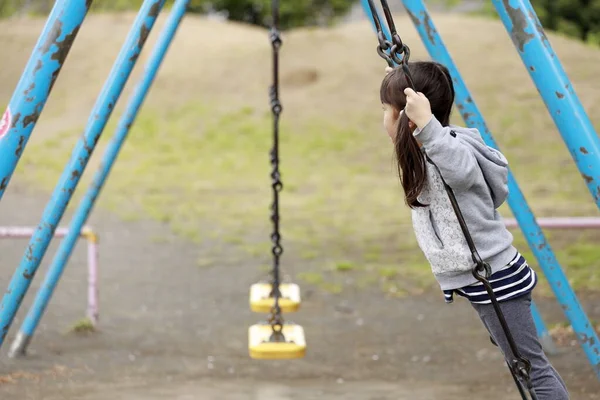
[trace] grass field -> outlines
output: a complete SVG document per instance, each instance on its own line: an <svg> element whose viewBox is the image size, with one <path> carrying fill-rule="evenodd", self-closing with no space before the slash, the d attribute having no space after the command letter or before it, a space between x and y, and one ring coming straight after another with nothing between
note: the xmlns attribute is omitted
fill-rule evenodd
<svg viewBox="0 0 600 400"><path fill-rule="evenodd" d="M304 258L307 267L288 273L333 292L376 284L392 296L412 293L436 286L428 267L417 246L395 171L391 146L382 129L378 89L385 65L375 51L376 41L367 21L326 29L303 29L285 33L282 54L282 101L284 106L281 150L284 191L282 197L282 231L285 256ZM270 47L266 31L238 24L223 23L190 16L183 25L98 204L116 212L125 220L152 218L166 224L177 233L196 242L216 238L255 254L268 254L270 189L268 153L271 142L271 123L267 89L270 82ZM556 129L500 22L473 17L438 15L434 20L537 216L598 216L598 211ZM19 167L17 178L51 192L78 136L83 132L89 114L127 32L131 15L94 15L85 23ZM550 241L574 286L580 290L599 290L600 232L552 232ZM597 87L598 50L559 36L549 36L594 124L600 123L600 92ZM0 42L7 46L0 74L0 104L7 102L28 55L21 50L33 46L43 23L39 20L0 21ZM134 84L128 86L83 178L76 199L80 198L114 129ZM428 57L407 17L398 19L404 39L411 47L414 60ZM112 33L108 39L94 33L110 24ZM155 42L163 17L146 45L146 50ZM515 231L517 243L525 251L525 239ZM141 75L141 64L132 77L131 84ZM212 260L198 259L199 268ZM507 206L502 207L503 215L511 217ZM149 57L145 51L139 65ZM456 113L454 123L462 123Z"/></svg>

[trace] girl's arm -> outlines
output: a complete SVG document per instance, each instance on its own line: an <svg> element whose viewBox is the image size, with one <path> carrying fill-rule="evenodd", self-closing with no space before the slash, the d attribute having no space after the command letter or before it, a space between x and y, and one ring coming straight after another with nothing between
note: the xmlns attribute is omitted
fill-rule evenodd
<svg viewBox="0 0 600 400"><path fill-rule="evenodd" d="M459 139L453 136L449 127L443 127L439 121L433 115L429 122L421 129L417 128L414 132L413 135L422 145L426 153L433 162L438 168L442 176L448 185L455 191L462 191L467 190L475 183L479 170L479 166L474 154L468 146Z"/></svg>

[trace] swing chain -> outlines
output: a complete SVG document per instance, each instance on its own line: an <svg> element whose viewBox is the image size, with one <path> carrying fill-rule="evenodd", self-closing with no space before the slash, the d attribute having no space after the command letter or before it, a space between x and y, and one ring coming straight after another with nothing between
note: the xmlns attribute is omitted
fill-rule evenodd
<svg viewBox="0 0 600 400"><path fill-rule="evenodd" d="M486 268L482 272L477 265L472 271L473 276L484 285L498 318L514 358L510 361L509 367L514 376L519 377L527 386L533 400L537 400L530 378L531 364L529 360L521 356L505 318L498 301L488 280L491 274L491 268L487 262L483 262ZM473 257L479 256L475 250Z"/></svg>
<svg viewBox="0 0 600 400"><path fill-rule="evenodd" d="M268 321L272 328L272 333L269 340L271 342L284 342L286 341L285 337L282 332L284 323L279 304L276 302L271 311L270 317ZM276 295L276 298L280 297Z"/></svg>
<svg viewBox="0 0 600 400"><path fill-rule="evenodd" d="M385 38L384 33L380 31L377 35L379 42L377 49L379 56L386 60L389 66L392 67L396 64L403 66L408 64L409 59L410 55L410 50L408 46L402 43L401 38L397 35L395 36L399 39L399 44L395 43L392 43ZM389 49L389 55L387 52Z"/></svg>
<svg viewBox="0 0 600 400"><path fill-rule="evenodd" d="M271 205L271 221L273 224L273 232L271 235L273 260L272 281L272 290L270 297L274 297L274 306L272 307L269 322L273 329L271 341L280 341L284 340L282 332L283 322L279 300L281 296L280 287L280 275L279 271L280 259L283 252L283 248L280 242L281 238L279 227L280 220L279 211L279 194L283 188L281 177L279 170L279 123L280 115L283 110L279 97L279 50L282 44L282 40L278 29L279 13L279 0L272 0L272 7L273 21L269 36L272 45L273 63L273 83L269 91L270 104L273 117L273 146L270 152L270 162L272 167L272 171L270 175L272 181L273 197L273 201Z"/></svg>
<svg viewBox="0 0 600 400"><path fill-rule="evenodd" d="M445 181L441 172L429 157L426 156L428 162L432 164L437 170L443 183L449 199L471 253L471 256L475 264L472 273L476 280L482 283L487 292L513 355L514 358L508 366L514 376L519 378L526 383L531 396L533 400L538 400L530 379L531 364L529 360L521 356L513 337L497 298L489 281L492 274L492 269L490 265L482 259L477 250L464 218L452 189Z"/></svg>
<svg viewBox="0 0 600 400"><path fill-rule="evenodd" d="M414 88L414 85L408 69L408 64L410 57L410 48L404 43L396 30L392 15L386 0L381 0L381 4L389 27L391 31L391 41L387 39L383 31L376 8L372 0L368 0L371 11L377 32L377 36L379 44L377 48L378 55L386 61L389 67L394 67L395 64L400 65L405 73L410 85Z"/></svg>
<svg viewBox="0 0 600 400"><path fill-rule="evenodd" d="M390 50L390 55L393 61L399 65L407 65L410 57L410 50L408 46L402 42L400 36L395 32L392 36L392 44ZM398 57L402 55L402 58Z"/></svg>
<svg viewBox="0 0 600 400"><path fill-rule="evenodd" d="M382 31L378 31L377 36L379 43L378 47L377 48L377 52L379 56L386 60L389 66L392 67L394 66L393 59L392 61L391 57L385 52L391 48L391 46L390 42L386 39L384 34Z"/></svg>
<svg viewBox="0 0 600 400"><path fill-rule="evenodd" d="M475 264L472 273L476 280L482 283L487 292L510 348L514 358L508 366L513 377L518 377L526 384L532 400L538 400L533 388L530 377L531 363L526 358L522 357L515 342L502 310L495 294L489 280L492 274L492 269L490 265L482 259L477 250L452 189L445 181L439 169L427 155L427 161L436 168L443 183L449 199L471 253L471 256Z"/></svg>

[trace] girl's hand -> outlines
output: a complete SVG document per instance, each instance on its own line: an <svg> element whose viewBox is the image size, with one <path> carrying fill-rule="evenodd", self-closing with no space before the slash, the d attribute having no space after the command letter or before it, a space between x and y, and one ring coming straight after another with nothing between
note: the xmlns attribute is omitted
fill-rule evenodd
<svg viewBox="0 0 600 400"><path fill-rule="evenodd" d="M432 113L430 103L426 96L420 92L416 92L410 88L406 88L404 92L406 96L406 105L404 111L409 119L419 128L421 129L428 124L432 117Z"/></svg>
<svg viewBox="0 0 600 400"><path fill-rule="evenodd" d="M386 75L393 71L393 68L388 66L388 67L385 68L385 71Z"/></svg>

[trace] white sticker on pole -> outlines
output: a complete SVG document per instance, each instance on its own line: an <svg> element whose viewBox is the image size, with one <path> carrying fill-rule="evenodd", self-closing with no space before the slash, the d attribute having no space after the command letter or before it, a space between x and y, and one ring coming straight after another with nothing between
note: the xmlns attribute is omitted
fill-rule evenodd
<svg viewBox="0 0 600 400"><path fill-rule="evenodd" d="M10 109L8 106L2 117L0 120L0 139L4 136L6 135L10 128L12 121L12 117Z"/></svg>

